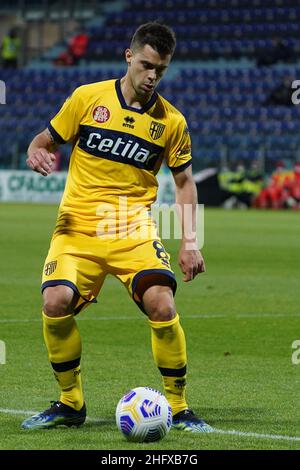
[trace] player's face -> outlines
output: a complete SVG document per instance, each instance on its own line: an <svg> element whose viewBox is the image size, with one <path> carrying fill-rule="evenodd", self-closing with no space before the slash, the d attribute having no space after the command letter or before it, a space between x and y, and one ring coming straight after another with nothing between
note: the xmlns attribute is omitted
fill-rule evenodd
<svg viewBox="0 0 300 470"><path fill-rule="evenodd" d="M162 56L149 45L146 45L142 48L138 49L134 52L130 49L126 49L126 58L128 65L128 71L131 81L131 83L137 95L140 96L146 97L151 95L166 71L171 59L171 55L170 54Z"/></svg>

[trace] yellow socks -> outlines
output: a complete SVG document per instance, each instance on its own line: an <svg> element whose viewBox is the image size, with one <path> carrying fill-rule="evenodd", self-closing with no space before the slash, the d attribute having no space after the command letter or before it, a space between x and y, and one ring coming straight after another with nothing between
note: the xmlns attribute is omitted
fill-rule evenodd
<svg viewBox="0 0 300 470"><path fill-rule="evenodd" d="M73 315L68 315L64 317L49 317L43 314L43 327L44 337L54 374L61 389L60 401L76 410L80 410L84 403L80 372L81 341L78 329ZM172 408L173 415L188 408L185 398L186 382L186 363L187 363L185 338L183 330L179 322L179 315L167 322L157 322L149 321L151 327L152 347L155 362L162 375L165 394Z"/></svg>
<svg viewBox="0 0 300 470"><path fill-rule="evenodd" d="M179 317L177 314L174 319L164 322L154 322L149 320L151 328L152 349L155 362L162 375L165 394L172 408L173 415L188 408L185 397L186 383L186 366L187 362L185 336L179 321Z"/></svg>
<svg viewBox="0 0 300 470"><path fill-rule="evenodd" d="M78 329L73 315L68 315L64 317L48 317L43 312L43 328L44 338L48 351L49 359L53 368L55 377L58 382L61 389L60 401L76 410L80 410L84 403L81 379L80 370L81 346L81 341Z"/></svg>

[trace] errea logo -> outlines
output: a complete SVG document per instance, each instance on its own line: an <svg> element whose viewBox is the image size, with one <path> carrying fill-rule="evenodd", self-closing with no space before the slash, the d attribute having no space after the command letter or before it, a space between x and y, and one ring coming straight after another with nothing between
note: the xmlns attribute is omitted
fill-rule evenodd
<svg viewBox="0 0 300 470"><path fill-rule="evenodd" d="M133 129L134 129L134 127L135 119L131 116L126 116L124 119L124 121L122 125L123 127L127 127Z"/></svg>

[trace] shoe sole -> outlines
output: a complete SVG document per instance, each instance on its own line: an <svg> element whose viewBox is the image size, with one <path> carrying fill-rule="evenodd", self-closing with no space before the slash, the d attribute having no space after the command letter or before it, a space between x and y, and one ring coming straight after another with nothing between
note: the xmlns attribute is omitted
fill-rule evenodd
<svg viewBox="0 0 300 470"><path fill-rule="evenodd" d="M22 429L27 430L38 430L49 429L53 429L59 426L75 427L79 427L83 425L85 421L85 418L83 421L65 422L60 422L52 424L39 425L35 425L27 427L26 427L22 425Z"/></svg>
<svg viewBox="0 0 300 470"><path fill-rule="evenodd" d="M176 431L181 431L195 433L210 433L214 432L214 429L209 426L203 427L195 425L189 425L182 423L178 423L176 424L172 424L172 428L178 430Z"/></svg>

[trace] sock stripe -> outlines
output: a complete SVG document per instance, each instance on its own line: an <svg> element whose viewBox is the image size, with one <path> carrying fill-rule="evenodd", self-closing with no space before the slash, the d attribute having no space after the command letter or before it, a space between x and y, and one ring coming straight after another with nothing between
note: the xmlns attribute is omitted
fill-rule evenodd
<svg viewBox="0 0 300 470"><path fill-rule="evenodd" d="M76 359L71 361L66 362L58 363L51 362L52 368L57 372L65 372L69 370L73 369L79 366L80 364L80 357Z"/></svg>
<svg viewBox="0 0 300 470"><path fill-rule="evenodd" d="M187 366L185 365L183 368L177 369L166 368L158 367L160 371L162 376L169 377L182 377L186 375Z"/></svg>

